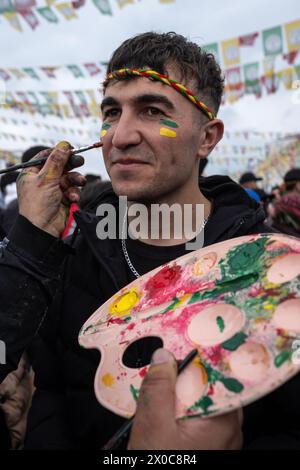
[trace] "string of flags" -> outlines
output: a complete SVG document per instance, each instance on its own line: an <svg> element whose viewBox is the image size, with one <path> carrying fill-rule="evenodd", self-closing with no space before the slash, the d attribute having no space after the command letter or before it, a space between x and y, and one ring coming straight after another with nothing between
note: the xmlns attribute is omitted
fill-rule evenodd
<svg viewBox="0 0 300 470"><path fill-rule="evenodd" d="M0 0L0 13L10 25L14 29L19 32L23 32L23 20L33 31L42 24L43 19L49 23L55 24L59 23L62 18L68 21L79 19L79 10L86 6L88 2L85 0L63 1L51 0L45 0L42 5L35 0ZM142 0L93 0L91 2L102 15L113 16L112 4L114 4L120 9L139 2ZM158 0L162 4L174 3L176 0Z"/></svg>

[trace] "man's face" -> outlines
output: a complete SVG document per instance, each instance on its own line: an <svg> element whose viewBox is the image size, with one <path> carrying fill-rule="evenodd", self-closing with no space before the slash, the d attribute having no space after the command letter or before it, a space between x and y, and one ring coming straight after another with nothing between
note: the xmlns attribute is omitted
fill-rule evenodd
<svg viewBox="0 0 300 470"><path fill-rule="evenodd" d="M201 136L201 111L176 91L164 84L139 77L139 78L113 82L107 87L102 104L103 121L106 132L103 138L103 152L105 164L116 194L125 195L132 201L150 201L160 199L193 183L197 184L198 162L197 153ZM176 80L176 73L171 75Z"/></svg>

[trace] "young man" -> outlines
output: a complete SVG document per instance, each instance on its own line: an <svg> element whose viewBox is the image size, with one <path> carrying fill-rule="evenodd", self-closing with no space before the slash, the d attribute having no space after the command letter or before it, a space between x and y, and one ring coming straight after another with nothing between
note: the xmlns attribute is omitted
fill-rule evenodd
<svg viewBox="0 0 300 470"><path fill-rule="evenodd" d="M129 209L135 201L149 207L155 203L204 205L204 220L195 228L203 233L205 246L240 235L270 231L262 222L265 216L262 209L236 184L224 177L198 178L200 159L208 156L223 134L223 123L215 117L220 104L223 86L220 70L213 57L200 50L198 46L173 33L165 34L146 33L125 41L113 55L109 64L102 105L103 115L103 155L113 188L102 193L88 212L78 212L76 219L79 231L74 243L75 252L57 240L65 224L65 203L79 199L77 186L84 183L79 173L62 173L70 154L69 144L63 143L53 151L42 169L32 168L19 180L19 196L20 216L9 237L12 246L25 251L36 271L36 286L44 303L43 312L49 307L38 337L29 350L36 377L36 389L29 417L26 448L100 448L125 421L99 405L95 398L93 386L95 373L100 361L99 352L78 347L78 334L83 324L102 303L135 278L186 253L186 238L175 239L172 226L169 240L145 238L141 240L98 239L97 228L100 218L95 215L96 208L105 202L118 207L118 196L127 196ZM156 427L146 444L140 436L147 435L152 408L162 396L171 403L175 380L170 370L171 359L155 358L162 367L154 367L144 386L144 394L156 390L149 406L140 405L130 444L130 448L157 448L161 445L166 448L239 448L241 444L241 416L237 411L220 419L186 421L189 430L178 429L170 408L165 415L166 428ZM297 384L297 378L267 398L244 409L244 435L246 446L258 447L299 446L298 439L283 437L293 429L299 429L298 405L287 413L281 403L287 403ZM63 257L67 258L61 278L55 276ZM49 287L58 289L53 302L49 298ZM153 351L147 351L148 362ZM170 430L163 439L162 431Z"/></svg>

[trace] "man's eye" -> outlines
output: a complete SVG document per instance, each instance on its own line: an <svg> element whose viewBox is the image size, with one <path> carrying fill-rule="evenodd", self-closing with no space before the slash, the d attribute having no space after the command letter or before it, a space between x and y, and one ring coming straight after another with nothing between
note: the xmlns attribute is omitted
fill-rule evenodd
<svg viewBox="0 0 300 470"><path fill-rule="evenodd" d="M152 117L157 116L163 114L163 112L159 109L155 107L148 107L146 110L146 114L150 115L148 116L154 116Z"/></svg>
<svg viewBox="0 0 300 470"><path fill-rule="evenodd" d="M104 120L106 118L112 118L117 117L120 111L118 108L112 108L110 109L106 110L103 112L103 116Z"/></svg>

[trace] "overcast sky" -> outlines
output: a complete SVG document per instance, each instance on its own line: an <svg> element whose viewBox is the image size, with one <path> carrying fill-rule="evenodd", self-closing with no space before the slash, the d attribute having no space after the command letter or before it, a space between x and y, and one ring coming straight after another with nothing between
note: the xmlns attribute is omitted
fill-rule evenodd
<svg viewBox="0 0 300 470"><path fill-rule="evenodd" d="M215 0L211 1L193 0L178 0L170 4L160 4L158 0L135 0L135 4L119 9L116 0L110 0L114 16L101 15L91 1L87 0L87 5L78 11L79 20L66 21L58 12L61 21L57 24L51 24L40 18L41 25L33 32L22 19L23 33L19 33L10 27L3 17L0 21L0 68L78 64L86 62L107 61L114 49L125 39L136 34L151 30L164 32L172 30L189 37L200 45L223 40L286 23L300 18L299 0ZM220 116L224 121L227 130L246 129L288 131L299 131L300 105L293 104L291 97L293 92L281 89L278 93L258 100L251 96L242 99L234 105L226 105L221 109ZM94 79L74 79L70 74L61 72L57 80L44 80L37 84L32 80L11 81L8 89L30 90L97 88L98 82ZM262 60L260 43L253 48L243 48L242 62ZM44 6L46 1L40 0L38 6Z"/></svg>

